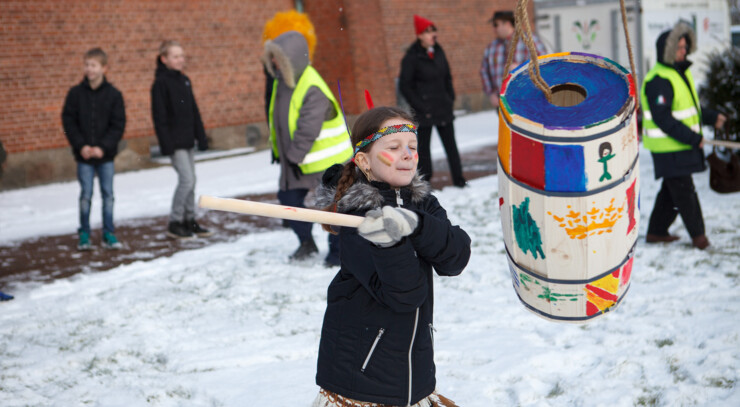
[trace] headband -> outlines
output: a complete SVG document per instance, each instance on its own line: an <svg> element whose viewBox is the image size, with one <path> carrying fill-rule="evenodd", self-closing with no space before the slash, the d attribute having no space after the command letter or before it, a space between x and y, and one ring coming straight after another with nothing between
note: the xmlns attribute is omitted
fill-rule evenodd
<svg viewBox="0 0 740 407"><path fill-rule="evenodd" d="M359 151L361 149L373 142L386 135L404 132L411 132L417 134L416 126L409 124L402 124L400 125L395 125L382 128L379 131L372 134L357 143L355 147L352 159L354 162L354 158Z"/></svg>

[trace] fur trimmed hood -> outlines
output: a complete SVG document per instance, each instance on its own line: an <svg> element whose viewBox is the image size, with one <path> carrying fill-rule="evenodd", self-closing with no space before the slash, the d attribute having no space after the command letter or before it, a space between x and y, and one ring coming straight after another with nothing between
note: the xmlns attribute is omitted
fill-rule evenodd
<svg viewBox="0 0 740 407"><path fill-rule="evenodd" d="M676 62L675 57L679 42L681 38L686 37L688 46L687 55L688 55L696 51L696 36L694 30L686 22L679 22L669 31L663 32L659 37L656 43L656 47L658 62L668 65L672 65Z"/></svg>
<svg viewBox="0 0 740 407"><path fill-rule="evenodd" d="M342 213L347 213L355 211L359 211L382 207L386 199L383 195L383 191L394 191L387 183L374 181L368 182L362 173L356 168L357 176L357 180L347 191L337 204L337 212ZM432 189L429 183L421 178L418 172L408 186L401 188L403 194L410 194L411 202L418 204L431 194ZM328 185L323 183L316 189L316 206L319 208L324 208L333 204L336 191L336 183Z"/></svg>
<svg viewBox="0 0 740 407"><path fill-rule="evenodd" d="M280 76L289 88L294 89L298 80L306 68L309 64L309 54L308 45L304 36L300 33L296 31L289 31L280 35L273 40L266 41L264 45L264 51L261 60L269 74L274 77L278 77L278 73L274 69L272 61L274 59L277 68Z"/></svg>

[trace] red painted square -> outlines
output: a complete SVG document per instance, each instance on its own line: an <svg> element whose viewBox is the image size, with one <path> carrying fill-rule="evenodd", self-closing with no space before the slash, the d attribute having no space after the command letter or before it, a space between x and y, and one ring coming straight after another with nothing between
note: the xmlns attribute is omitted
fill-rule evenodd
<svg viewBox="0 0 740 407"><path fill-rule="evenodd" d="M514 178L526 184L539 189L544 189L545 184L544 151L544 145L541 143L523 136L513 131L511 133L511 173Z"/></svg>

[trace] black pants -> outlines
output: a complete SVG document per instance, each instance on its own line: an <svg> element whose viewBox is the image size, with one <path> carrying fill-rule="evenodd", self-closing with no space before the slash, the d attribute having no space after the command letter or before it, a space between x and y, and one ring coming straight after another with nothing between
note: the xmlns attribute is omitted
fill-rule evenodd
<svg viewBox="0 0 740 407"><path fill-rule="evenodd" d="M699 200L693 182L691 175L678 177L663 178L661 189L658 194L651 214L647 233L663 236L668 235L668 229L679 213L692 239L705 234L705 227Z"/></svg>
<svg viewBox="0 0 740 407"><path fill-rule="evenodd" d="M462 171L461 159L456 145L454 129L454 123L450 122L443 125L436 125L445 150L453 184L457 186L463 186L465 182ZM433 171L431 155L431 140L432 126L419 126L417 131L418 133L418 144L419 160L418 169L421 176L431 181Z"/></svg>
<svg viewBox="0 0 740 407"><path fill-rule="evenodd" d="M293 189L291 190L278 190L277 197L281 205L305 208L305 199L309 191L308 189ZM299 239L300 243L309 240L313 240L312 233L312 228L313 224L309 222L298 221L288 220L290 226ZM333 258L339 259L339 239L338 235L329 234L328 238L329 246L329 252L326 259Z"/></svg>

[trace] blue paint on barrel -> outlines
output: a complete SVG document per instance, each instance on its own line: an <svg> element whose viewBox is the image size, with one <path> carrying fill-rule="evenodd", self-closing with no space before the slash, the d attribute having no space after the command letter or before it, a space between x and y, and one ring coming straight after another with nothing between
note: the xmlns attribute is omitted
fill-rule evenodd
<svg viewBox="0 0 740 407"><path fill-rule="evenodd" d="M556 60L540 65L541 75L550 87L565 84L575 84L584 88L587 94L585 101L573 106L561 107L548 103L543 93L536 87L527 74L516 75L508 84L506 90L506 98L512 113L550 128L567 129L578 129L610 118L616 115L629 97L629 85L619 73L594 64L564 60Z"/></svg>
<svg viewBox="0 0 740 407"><path fill-rule="evenodd" d="M545 144L544 149L545 168L555 170L545 171L545 191L572 192L579 192L586 191L587 179L585 172L585 168L583 146L579 145L565 145Z"/></svg>

